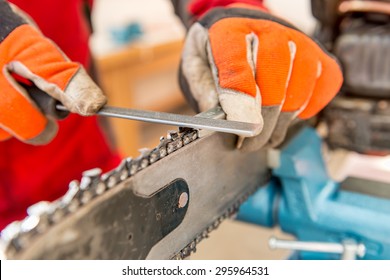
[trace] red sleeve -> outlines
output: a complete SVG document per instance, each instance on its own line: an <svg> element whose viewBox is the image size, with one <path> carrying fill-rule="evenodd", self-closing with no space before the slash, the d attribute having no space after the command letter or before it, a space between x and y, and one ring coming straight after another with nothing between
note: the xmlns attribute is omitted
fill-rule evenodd
<svg viewBox="0 0 390 280"><path fill-rule="evenodd" d="M204 14L209 10L215 7L222 7L233 4L246 4L260 7L261 8L265 8L263 4L263 0L192 0L189 4L188 8L190 13L194 16L198 18Z"/></svg>
<svg viewBox="0 0 390 280"><path fill-rule="evenodd" d="M47 0L36 0L32 1L24 0L8 0L8 2L12 2L25 12L31 16L38 25L44 35L51 39L68 55L70 59L82 63L87 69L89 62L89 51L88 40L90 31L88 25L81 8L84 0L63 0L59 1Z"/></svg>
<svg viewBox="0 0 390 280"><path fill-rule="evenodd" d="M92 10L93 6L94 0L86 0L86 2Z"/></svg>

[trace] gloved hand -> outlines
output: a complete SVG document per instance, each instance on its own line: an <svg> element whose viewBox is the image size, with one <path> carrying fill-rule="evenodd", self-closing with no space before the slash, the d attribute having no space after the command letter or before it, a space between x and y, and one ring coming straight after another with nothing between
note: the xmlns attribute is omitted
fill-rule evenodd
<svg viewBox="0 0 390 280"><path fill-rule="evenodd" d="M180 82L182 89L198 110L203 111L220 104L230 120L263 124L262 132L256 137L245 139L243 148L250 150L258 149L266 145L277 146L284 138L288 127L295 118L307 119L315 115L335 96L342 84L342 73L335 59L310 38L288 23L269 14L262 8L245 4L234 4L211 9L190 28L185 42L180 71ZM191 1L199 8L202 1ZM241 2L254 3L256 0L246 0ZM212 1L216 2L236 2L234 1Z"/></svg>
<svg viewBox="0 0 390 280"><path fill-rule="evenodd" d="M53 42L43 36L40 32L26 16L14 6L10 6L6 1L0 0L0 125L0 140L4 140L13 136L24 142L32 144L44 144L48 142L56 135L57 129L56 122L44 115L28 95L24 88L15 80L14 76L19 76L32 82L40 89L59 101L71 111L83 115L89 115L93 114L106 103L106 99L102 92L86 73L82 66L69 60Z"/></svg>

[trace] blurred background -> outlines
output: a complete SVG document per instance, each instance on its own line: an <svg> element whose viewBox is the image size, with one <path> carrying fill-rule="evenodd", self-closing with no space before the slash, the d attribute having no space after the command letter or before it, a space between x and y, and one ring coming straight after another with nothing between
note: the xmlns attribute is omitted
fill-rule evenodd
<svg viewBox="0 0 390 280"><path fill-rule="evenodd" d="M91 39L91 48L95 58L100 82L108 98L110 105L139 109L190 114L195 114L186 104L180 92L177 81L177 72L185 30L174 14L169 0L147 0L143 1L135 0L95 0L95 8L93 14L93 23L94 33ZM287 239L292 238L283 234L277 229L270 230L234 221L226 221L204 241L198 247L197 253L193 255L191 259L284 259L291 253L284 251L272 251L268 249L268 239L272 236ZM177 128L158 125L154 125L131 121L112 119L111 124L116 139L116 143L123 156L137 156L140 148L152 148L158 144L160 136L164 136L168 130ZM265 3L274 13L293 23L302 30L309 34L313 31L315 23L310 10L310 0L269 0Z"/></svg>

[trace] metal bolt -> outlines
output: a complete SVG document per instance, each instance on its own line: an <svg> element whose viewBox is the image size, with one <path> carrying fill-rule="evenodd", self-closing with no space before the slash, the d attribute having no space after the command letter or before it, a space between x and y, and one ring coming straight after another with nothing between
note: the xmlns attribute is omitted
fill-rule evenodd
<svg viewBox="0 0 390 280"><path fill-rule="evenodd" d="M133 163L133 164L130 169L130 174L133 175L138 171L138 164L137 163Z"/></svg>
<svg viewBox="0 0 390 280"><path fill-rule="evenodd" d="M175 147L174 143L169 143L167 149L168 154L172 153L175 149Z"/></svg>
<svg viewBox="0 0 390 280"><path fill-rule="evenodd" d="M122 170L122 171L120 175L120 180L122 180L122 181L126 179L127 179L128 175L128 171L126 169Z"/></svg>
<svg viewBox="0 0 390 280"><path fill-rule="evenodd" d="M55 209L55 210L52 214L50 218L53 223L55 223L61 220L62 218L65 214L63 209Z"/></svg>
<svg viewBox="0 0 390 280"><path fill-rule="evenodd" d="M184 192L180 195L178 203L178 208L182 208L186 207L186 206L188 203L189 198L188 193Z"/></svg>
<svg viewBox="0 0 390 280"><path fill-rule="evenodd" d="M182 251L182 256L185 257L189 255L189 251L188 248L184 248Z"/></svg>
<svg viewBox="0 0 390 280"><path fill-rule="evenodd" d="M161 158L166 156L167 154L167 152L165 148L163 147L162 149L161 147L159 151L160 155Z"/></svg>
<svg viewBox="0 0 390 280"><path fill-rule="evenodd" d="M76 200L71 201L68 205L68 211L72 213L73 213L77 210L79 206L79 202Z"/></svg>
<svg viewBox="0 0 390 280"><path fill-rule="evenodd" d="M194 250L196 247L196 241L192 241L194 242L191 242L190 247L191 250Z"/></svg>
<svg viewBox="0 0 390 280"><path fill-rule="evenodd" d="M183 141L184 145L186 145L190 143L191 141L191 139L189 135L187 135L183 137Z"/></svg>
<svg viewBox="0 0 390 280"><path fill-rule="evenodd" d="M82 195L81 199L81 203L84 204L88 203L93 198L93 194L89 191L85 191Z"/></svg>
<svg viewBox="0 0 390 280"><path fill-rule="evenodd" d="M114 175L111 175L108 179L108 180L107 184L108 188L112 188L116 185L117 181Z"/></svg>
<svg viewBox="0 0 390 280"><path fill-rule="evenodd" d="M149 160L146 158L144 159L142 159L141 163L141 167L142 169L146 168L149 164Z"/></svg>
<svg viewBox="0 0 390 280"><path fill-rule="evenodd" d="M153 152L150 156L150 163L153 163L157 161L158 159L158 154L154 153Z"/></svg>
<svg viewBox="0 0 390 280"><path fill-rule="evenodd" d="M61 199L62 203L66 205L67 205L73 201L79 193L80 191L79 182L75 180L71 182L70 182L68 191L67 192Z"/></svg>
<svg viewBox="0 0 390 280"><path fill-rule="evenodd" d="M105 186L104 182L99 182L96 188L96 194L100 195L103 194L106 189L106 184Z"/></svg>
<svg viewBox="0 0 390 280"><path fill-rule="evenodd" d="M91 169L83 172L82 175L83 177L98 178L101 174L102 170L99 168L93 168L95 169Z"/></svg>
<svg viewBox="0 0 390 280"><path fill-rule="evenodd" d="M175 131L169 131L168 134L167 138L170 139L174 140L175 139L178 137L178 133Z"/></svg>
<svg viewBox="0 0 390 280"><path fill-rule="evenodd" d="M28 232L32 230L38 226L39 222L39 217L37 216L28 216L27 218L22 221L21 226L21 230L25 232Z"/></svg>

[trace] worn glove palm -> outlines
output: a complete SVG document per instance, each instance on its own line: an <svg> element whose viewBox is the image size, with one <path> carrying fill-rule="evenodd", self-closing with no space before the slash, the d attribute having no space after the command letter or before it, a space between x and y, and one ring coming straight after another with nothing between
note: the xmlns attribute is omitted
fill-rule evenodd
<svg viewBox="0 0 390 280"><path fill-rule="evenodd" d="M180 80L182 89L199 110L203 111L220 104L227 115L227 119L231 120L263 124L262 132L257 137L245 139L243 148L250 150L258 149L267 144L274 146L279 144L284 138L289 124L297 117L304 119L310 118L317 113L335 96L342 84L342 74L337 61L311 39L291 25L253 6L236 4L223 8L215 8L210 11L191 27L185 42L180 71Z"/></svg>
<svg viewBox="0 0 390 280"><path fill-rule="evenodd" d="M14 78L15 74L31 81L40 89L61 102L72 112L87 115L93 114L107 101L101 91L86 73L82 66L69 60L58 48L53 42L43 36L17 8L11 6L4 1L0 0L0 124L0 140L4 140L13 136L25 142L33 144L43 144L48 142L56 135L57 127L55 121L45 116L31 99L26 92Z"/></svg>

